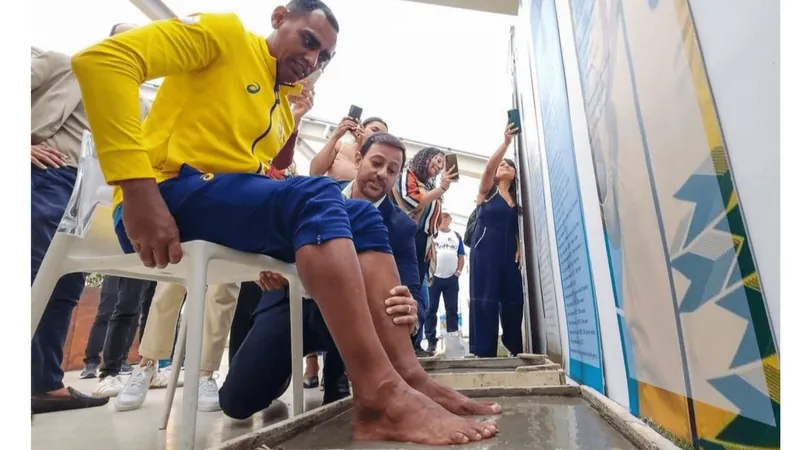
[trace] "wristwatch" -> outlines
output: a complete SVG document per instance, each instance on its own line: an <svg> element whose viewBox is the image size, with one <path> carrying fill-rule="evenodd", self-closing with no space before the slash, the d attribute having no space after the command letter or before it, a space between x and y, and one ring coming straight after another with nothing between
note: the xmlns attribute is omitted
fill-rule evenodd
<svg viewBox="0 0 800 450"><path fill-rule="evenodd" d="M459 277L460 277L461 273L460 269L459 271L458 269L455 273L456 276Z"/></svg>

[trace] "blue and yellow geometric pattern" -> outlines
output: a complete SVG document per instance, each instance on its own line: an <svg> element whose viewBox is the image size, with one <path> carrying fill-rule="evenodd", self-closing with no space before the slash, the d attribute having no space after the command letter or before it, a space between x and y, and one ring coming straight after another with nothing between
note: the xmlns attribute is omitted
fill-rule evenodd
<svg viewBox="0 0 800 450"><path fill-rule="evenodd" d="M726 154L720 127L687 0L674 0L678 18L684 29L684 49L690 65L694 86L702 116L710 152L708 164L691 176L676 194L675 198L695 204L684 242L683 251L700 235L707 232L726 233L731 240L731 251L713 259L689 250L672 261L672 266L691 282L679 306L682 314L691 314L712 299L724 310L746 321L747 325L729 366L730 373L706 381L739 411L735 413L695 401L693 406L698 440L695 444L698 448L711 450L766 449L780 449L780 375L779 360L769 320L766 303L761 291L758 275ZM767 392L763 392L748 381L747 371L761 371L758 375L766 380Z"/></svg>

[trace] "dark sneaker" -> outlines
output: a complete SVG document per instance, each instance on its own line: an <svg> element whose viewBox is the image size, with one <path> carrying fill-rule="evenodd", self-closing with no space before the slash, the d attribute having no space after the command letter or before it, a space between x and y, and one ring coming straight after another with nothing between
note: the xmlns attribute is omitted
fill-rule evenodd
<svg viewBox="0 0 800 450"><path fill-rule="evenodd" d="M418 358L423 358L431 356L429 353L421 348L415 348L415 353Z"/></svg>
<svg viewBox="0 0 800 450"><path fill-rule="evenodd" d="M38 414L63 411L88 408L102 406L108 403L109 398L99 398L85 395L70 387L68 389L70 395L66 396L59 396L44 394L38 394L32 395L32 413Z"/></svg>
<svg viewBox="0 0 800 450"><path fill-rule="evenodd" d="M125 362L121 365L119 374L122 375L128 375L133 373L133 368L129 363Z"/></svg>
<svg viewBox="0 0 800 450"><path fill-rule="evenodd" d="M99 367L98 363L90 362L86 363L80 375L80 379L92 379L97 377Z"/></svg>

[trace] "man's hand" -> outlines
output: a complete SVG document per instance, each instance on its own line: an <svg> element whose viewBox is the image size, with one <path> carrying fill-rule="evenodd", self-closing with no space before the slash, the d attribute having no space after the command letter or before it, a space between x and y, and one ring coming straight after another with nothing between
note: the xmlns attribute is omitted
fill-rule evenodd
<svg viewBox="0 0 800 450"><path fill-rule="evenodd" d="M288 280L279 273L272 272L268 271L264 271L259 274L259 278L256 282L261 288L264 291L272 291L280 289L289 284Z"/></svg>
<svg viewBox="0 0 800 450"><path fill-rule="evenodd" d="M305 86L302 92L299 96L293 96L289 99L292 103L292 111L295 121L295 126L299 127L300 120L313 108L314 100L314 91L313 86L309 87Z"/></svg>
<svg viewBox="0 0 800 450"><path fill-rule="evenodd" d="M33 145L31 147L31 164L46 171L49 167L56 168L66 167L67 156L59 150L42 143L43 144Z"/></svg>
<svg viewBox="0 0 800 450"><path fill-rule="evenodd" d="M402 325L409 326L413 334L414 327L418 324L418 320L417 313L418 309L417 302L411 296L409 289L405 286L397 286L389 292L391 296L385 302L387 315L393 316L393 323L396 325Z"/></svg>
<svg viewBox="0 0 800 450"><path fill-rule="evenodd" d="M127 235L134 249L139 255L144 265L149 268L165 268L169 263L176 264L182 259L182 252L177 225L169 211L161 195L157 183L152 179L125 180L119 183L123 191L124 203L122 218Z"/></svg>

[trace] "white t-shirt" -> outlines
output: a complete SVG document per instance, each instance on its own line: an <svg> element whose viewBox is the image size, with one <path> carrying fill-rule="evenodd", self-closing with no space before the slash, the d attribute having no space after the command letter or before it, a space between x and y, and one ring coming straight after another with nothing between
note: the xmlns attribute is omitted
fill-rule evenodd
<svg viewBox="0 0 800 450"><path fill-rule="evenodd" d="M454 275L458 267L458 256L464 256L465 252L462 240L458 234L451 230L446 232L440 230L434 241L437 253L436 258L436 266L434 276L438 278L448 278Z"/></svg>

